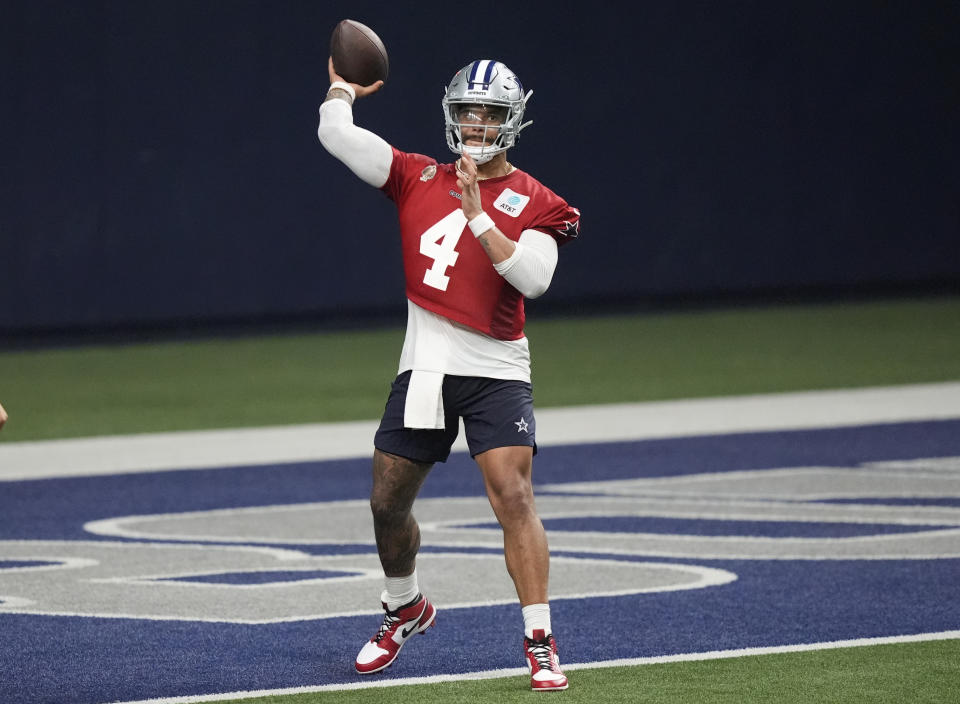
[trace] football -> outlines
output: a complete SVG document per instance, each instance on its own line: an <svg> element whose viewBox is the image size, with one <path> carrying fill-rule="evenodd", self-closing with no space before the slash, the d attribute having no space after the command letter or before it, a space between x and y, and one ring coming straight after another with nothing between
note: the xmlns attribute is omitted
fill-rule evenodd
<svg viewBox="0 0 960 704"><path fill-rule="evenodd" d="M335 71L347 82L367 86L379 80L386 80L389 70L389 63L386 49L382 41L374 31L362 23L345 18L336 26L331 37L330 51Z"/></svg>

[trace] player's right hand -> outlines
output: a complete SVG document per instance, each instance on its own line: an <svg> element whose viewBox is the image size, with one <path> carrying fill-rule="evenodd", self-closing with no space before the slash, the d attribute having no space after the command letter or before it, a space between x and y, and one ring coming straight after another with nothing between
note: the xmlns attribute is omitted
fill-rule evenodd
<svg viewBox="0 0 960 704"><path fill-rule="evenodd" d="M468 221L483 212L478 184L477 165L469 154L465 150L455 165L457 176L457 184L461 191L461 207Z"/></svg>
<svg viewBox="0 0 960 704"><path fill-rule="evenodd" d="M348 83L352 86L355 92L357 99L367 96L378 91L384 85L384 81L380 80L368 86L363 86L345 81L342 77L337 74L334 68L332 56L328 60L328 71L331 84L336 81L340 81Z"/></svg>

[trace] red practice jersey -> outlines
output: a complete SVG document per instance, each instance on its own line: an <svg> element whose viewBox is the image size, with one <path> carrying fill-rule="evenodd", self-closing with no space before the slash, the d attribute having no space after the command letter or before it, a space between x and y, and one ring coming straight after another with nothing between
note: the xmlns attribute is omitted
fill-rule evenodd
<svg viewBox="0 0 960 704"><path fill-rule="evenodd" d="M434 159L422 155L402 152L394 148L390 175L382 190L396 203L401 233L407 297L417 305L501 340L514 340L522 338L525 318L522 294L497 273L488 256L467 226L467 220L462 210L454 164L440 164ZM479 181L482 207L505 236L516 242L524 230L533 229L552 235L560 246L579 235L579 211L522 170L515 169L509 175Z"/></svg>

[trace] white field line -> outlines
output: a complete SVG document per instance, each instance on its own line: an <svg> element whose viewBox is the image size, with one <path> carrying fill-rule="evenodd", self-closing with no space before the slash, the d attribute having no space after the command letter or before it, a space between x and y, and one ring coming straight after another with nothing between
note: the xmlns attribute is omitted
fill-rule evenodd
<svg viewBox="0 0 960 704"><path fill-rule="evenodd" d="M785 654L843 648L960 639L960 631L940 632L813 643L679 654L630 659L623 659L589 663L562 664L565 671L584 669L647 665L712 660L775 654ZM283 689L252 691L141 700L130 702L118 702L113 704L193 704L274 696L424 684L493 679L526 675L529 671L525 667L465 673L404 678L380 681L376 680L317 686L308 686Z"/></svg>
<svg viewBox="0 0 960 704"><path fill-rule="evenodd" d="M537 442L542 446L768 431L809 429L960 418L960 382L667 401L539 409L537 413ZM0 481L256 465L362 457L370 456L376 421L96 437L32 442L0 442ZM466 451L462 432L453 450Z"/></svg>

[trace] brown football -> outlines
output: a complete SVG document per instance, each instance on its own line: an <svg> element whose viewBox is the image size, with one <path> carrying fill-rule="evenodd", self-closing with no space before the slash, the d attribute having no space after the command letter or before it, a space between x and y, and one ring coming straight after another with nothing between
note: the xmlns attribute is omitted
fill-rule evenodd
<svg viewBox="0 0 960 704"><path fill-rule="evenodd" d="M389 63L386 49L382 41L374 31L362 23L346 18L336 26L331 37L330 51L335 71L347 82L366 86L387 78L389 70Z"/></svg>

